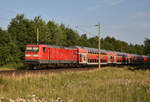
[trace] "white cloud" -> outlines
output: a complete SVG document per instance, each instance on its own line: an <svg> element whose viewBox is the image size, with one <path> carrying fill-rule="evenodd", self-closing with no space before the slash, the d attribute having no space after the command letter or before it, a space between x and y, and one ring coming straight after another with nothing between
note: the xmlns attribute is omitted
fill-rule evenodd
<svg viewBox="0 0 150 102"><path fill-rule="evenodd" d="M137 27L139 29L150 29L150 22L146 22L142 21L144 22L139 22L135 23L135 27Z"/></svg>
<svg viewBox="0 0 150 102"><path fill-rule="evenodd" d="M99 5L95 5L88 8L87 10L91 12L91 11L95 11L102 7L102 5L100 3Z"/></svg>
<svg viewBox="0 0 150 102"><path fill-rule="evenodd" d="M91 6L86 9L91 12L96 11L101 8L112 5L117 5L124 1L125 0L103 0L102 2L96 5Z"/></svg>
<svg viewBox="0 0 150 102"><path fill-rule="evenodd" d="M137 12L134 17L137 18L135 17L146 18L150 18L150 12Z"/></svg>
<svg viewBox="0 0 150 102"><path fill-rule="evenodd" d="M106 3L112 5L116 5L121 3L122 2L124 1L122 0L105 0Z"/></svg>
<svg viewBox="0 0 150 102"><path fill-rule="evenodd" d="M111 0L111 4L114 5L120 4L123 0Z"/></svg>
<svg viewBox="0 0 150 102"><path fill-rule="evenodd" d="M124 30L122 31L130 30L134 31L135 29L135 31L140 30L145 31L143 30L148 30L149 32L150 26L150 22L142 21L141 22L137 22L133 23L125 24L111 25L108 26L109 29L112 29L116 31L119 30Z"/></svg>

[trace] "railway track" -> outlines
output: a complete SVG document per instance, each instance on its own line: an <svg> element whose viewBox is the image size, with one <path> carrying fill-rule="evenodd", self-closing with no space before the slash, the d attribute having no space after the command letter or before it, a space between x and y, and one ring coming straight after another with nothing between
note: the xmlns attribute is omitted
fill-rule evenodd
<svg viewBox="0 0 150 102"><path fill-rule="evenodd" d="M85 71L97 69L98 68L95 67L91 68L62 68L56 69L58 68L52 69L45 69L31 70L4 70L0 71L0 76L21 76L23 75L36 74L34 75L39 74L49 74L53 73L68 72L72 72Z"/></svg>

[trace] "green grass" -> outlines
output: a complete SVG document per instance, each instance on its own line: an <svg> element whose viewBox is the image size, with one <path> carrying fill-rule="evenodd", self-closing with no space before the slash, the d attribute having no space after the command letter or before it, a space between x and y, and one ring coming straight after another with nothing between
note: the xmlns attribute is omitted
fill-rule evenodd
<svg viewBox="0 0 150 102"><path fill-rule="evenodd" d="M24 69L25 67L23 63L21 62L17 63L11 63L1 66L0 65L0 70L11 70Z"/></svg>
<svg viewBox="0 0 150 102"><path fill-rule="evenodd" d="M2 102L6 102L11 98L15 100L19 97L20 98L22 98L26 100L31 99L32 95L36 95L37 100L38 99L43 99L50 101L59 99L58 98L59 96L60 100L62 100L66 102L118 102L149 102L150 100L150 71L148 70L136 70L132 71L127 68L107 68L109 67L98 70L83 72L65 72L57 74L41 75L43 74L33 75L17 76L11 77L1 76L0 79L0 96L3 96L4 98Z"/></svg>

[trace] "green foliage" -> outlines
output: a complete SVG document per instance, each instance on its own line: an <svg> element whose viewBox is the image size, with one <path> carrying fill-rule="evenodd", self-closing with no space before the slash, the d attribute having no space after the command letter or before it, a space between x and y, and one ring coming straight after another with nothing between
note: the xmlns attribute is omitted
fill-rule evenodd
<svg viewBox="0 0 150 102"><path fill-rule="evenodd" d="M88 39L86 35L87 34L85 34L81 35L81 36L78 42L79 42L79 46L89 47L90 45L89 41L88 43Z"/></svg>
<svg viewBox="0 0 150 102"><path fill-rule="evenodd" d="M10 36L11 44L10 48L11 46L13 49L14 54L17 54L20 60L23 60L24 59L24 55L25 45L28 44L34 44L36 41L36 36L34 22L28 19L26 19L25 20L24 15L17 15L16 18L12 19L8 28L8 32ZM12 55L15 56L17 55Z"/></svg>
<svg viewBox="0 0 150 102"><path fill-rule="evenodd" d="M40 36L39 34L40 43L44 44L48 42L49 41L48 36L49 38L48 28L46 22L43 20L42 20L40 16L36 17L35 17L33 21L34 23L34 30L35 34L34 32L35 38L36 39L36 35L37 27L39 30L39 32ZM35 40L35 41L36 41L37 40Z"/></svg>
<svg viewBox="0 0 150 102"><path fill-rule="evenodd" d="M65 43L66 39L66 33L62 33L64 32L62 31L66 29L64 27L64 29L61 27L63 26L59 27L60 26L54 23L56 22L50 21L47 23L48 31L49 37L48 35L49 40L49 44L57 45L62 46L63 46L67 43Z"/></svg>
<svg viewBox="0 0 150 102"><path fill-rule="evenodd" d="M150 55L150 39L146 38L144 42L144 53L148 55Z"/></svg>
<svg viewBox="0 0 150 102"><path fill-rule="evenodd" d="M6 31L2 31L0 28L0 65L2 65L7 63L11 61L12 57L10 53L11 50L9 44L10 46L10 42L9 35Z"/></svg>
<svg viewBox="0 0 150 102"><path fill-rule="evenodd" d="M106 38L101 40L101 48L104 49L109 50L123 52L136 54L141 55L145 54L144 53L144 46L142 45L134 44L136 45L130 44L126 43L128 42L117 40L113 37L111 37L107 36Z"/></svg>
<svg viewBox="0 0 150 102"><path fill-rule="evenodd" d="M90 45L89 47L94 48L98 48L98 37L96 36L97 37L92 37L88 39L88 41Z"/></svg>
<svg viewBox="0 0 150 102"><path fill-rule="evenodd" d="M72 46L79 45L79 42L78 41L80 38L79 34L70 28L65 27L65 30L64 28L63 32L66 36L66 46Z"/></svg>

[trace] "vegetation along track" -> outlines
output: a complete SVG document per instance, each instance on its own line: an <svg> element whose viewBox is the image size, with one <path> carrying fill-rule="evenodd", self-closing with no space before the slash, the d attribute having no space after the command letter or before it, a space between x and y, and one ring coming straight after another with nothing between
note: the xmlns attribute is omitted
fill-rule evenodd
<svg viewBox="0 0 150 102"><path fill-rule="evenodd" d="M45 69L31 70L4 70L0 71L0 76L4 76L2 75L9 76L18 76L30 74L45 74L56 73L65 72L69 72L74 71L72 72L77 71L86 71L96 69L95 67L91 68L57 68L53 69L55 68L51 69Z"/></svg>

